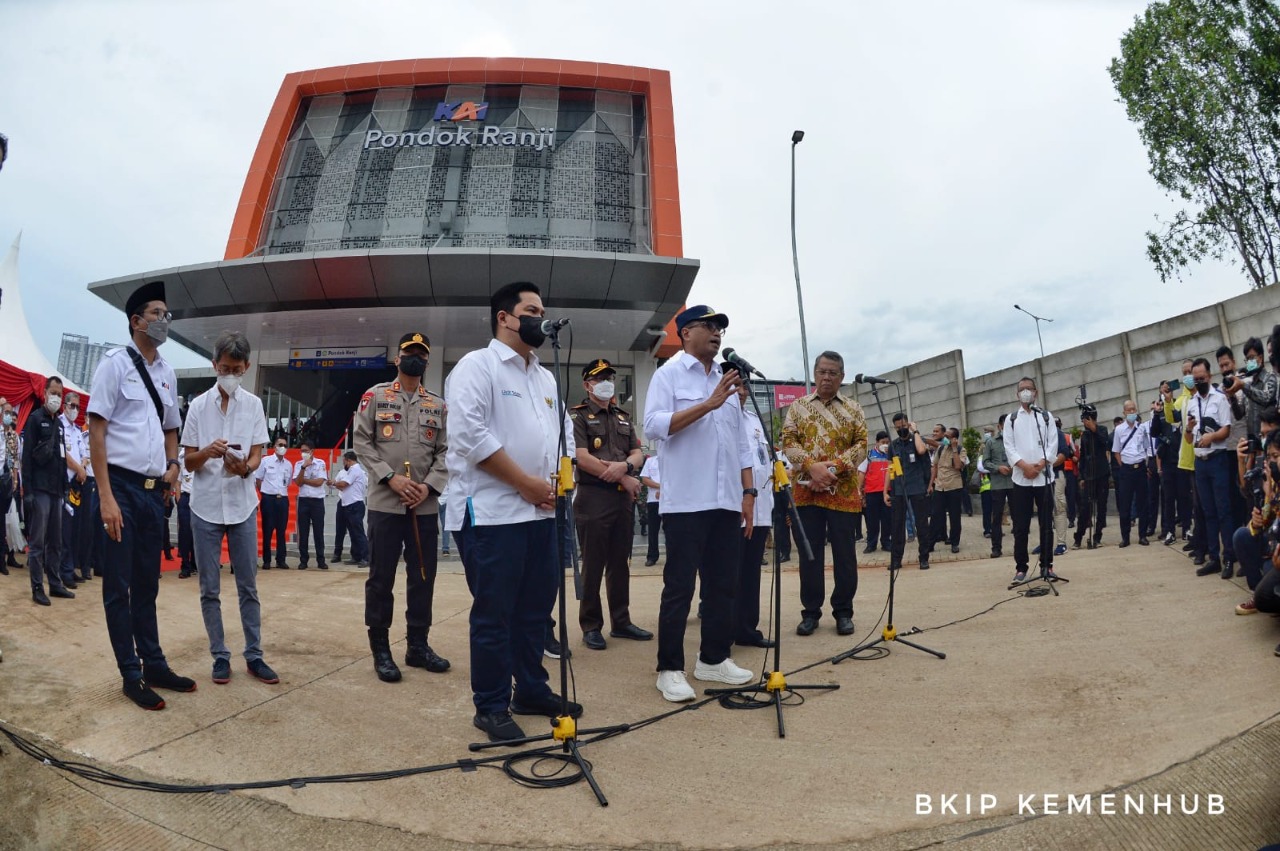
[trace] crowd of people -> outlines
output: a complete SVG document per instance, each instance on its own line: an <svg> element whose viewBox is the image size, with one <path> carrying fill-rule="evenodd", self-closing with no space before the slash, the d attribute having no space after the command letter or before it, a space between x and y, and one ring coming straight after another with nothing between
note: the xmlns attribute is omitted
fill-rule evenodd
<svg viewBox="0 0 1280 851"><path fill-rule="evenodd" d="M215 384L180 412L173 370L158 353L169 324L162 283L141 287L127 302L131 344L107 354L95 374L87 408L53 376L19 434L12 406L0 398L5 427L0 447L0 573L8 573L24 543L34 603L73 598L78 584L100 579L108 634L126 696L147 710L166 706L155 690L195 691L196 681L172 671L161 648L156 612L161 553L169 551L167 505L176 508L181 578L196 576L215 684L233 677L220 608L223 547L235 582L247 673L267 684L281 679L265 660L257 571L288 567L285 534L293 496L299 569L329 569L324 538L326 488L338 491L333 562L350 540L350 563L367 570L364 616L375 675L386 683L403 679L391 650L396 578L405 565L405 665L443 674L453 667L428 644L438 557L453 536L471 594L470 672L476 727L498 742L524 737L513 715L578 716L583 708L552 691L543 659L570 653L556 638L553 607L572 543L556 530L557 496L571 498L583 580L577 623L585 648L604 652L611 640L650 641L655 634L632 621L629 568L637 507L645 513L649 566L659 561L659 533L667 540L656 634L656 688L670 702L692 700L684 638L696 590L700 635L692 677L703 682L744 686L756 677L732 659L733 647L773 647L760 627L761 566L770 533L781 560L789 559L794 516L811 550L800 557L800 636L812 636L828 611L838 636L853 635L859 539L864 553L889 552L889 570L900 570L912 539L922 571L938 546L960 552L963 514L973 514L970 489L978 491L991 558L1002 558L1007 513L1013 529L1014 585L1054 574L1054 557L1102 544L1113 493L1120 546L1185 543L1199 575L1243 576L1254 593L1236 612L1280 612L1273 561L1280 558L1280 443L1278 326L1267 345L1250 338L1239 369L1228 346L1217 351L1218 384L1206 357L1186 361L1180 379L1162 383L1145 416L1130 399L1108 429L1082 398L1076 434L1037 404L1040 390L1032 377L1016 383L1017 405L982 433L972 458L959 428L937 423L925 433L903 412L871 439L863 409L844 392L844 358L829 350L814 359L815 390L789 406L777 445L750 405L742 364L718 359L729 318L703 304L675 318L682 350L657 369L650 384L641 428L617 402L614 365L599 358L581 370L581 403L559 408L555 380L535 354L546 338L542 295L533 283L508 284L491 297L491 344L460 359L439 395L422 385L432 347L424 333L405 333L395 354L396 378L366 391L353 418L353 444L331 471L304 437L301 460L289 461L289 434L269 431L260 398L240 386L252 360L245 335L226 331L214 345ZM779 469L789 471L796 512L789 515L771 487ZM563 480L562 453L573 459L572 481ZM830 595L826 586L827 546L833 566ZM645 455L641 430L657 450Z"/></svg>

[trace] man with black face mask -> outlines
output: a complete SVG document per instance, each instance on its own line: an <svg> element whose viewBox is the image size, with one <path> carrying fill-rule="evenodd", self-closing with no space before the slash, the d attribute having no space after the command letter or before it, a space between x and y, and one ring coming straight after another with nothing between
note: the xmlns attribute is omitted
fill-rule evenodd
<svg viewBox="0 0 1280 851"><path fill-rule="evenodd" d="M1230 489L1232 485L1234 457L1228 439L1233 420L1229 401L1223 393L1210 383L1210 364L1206 358L1196 358L1192 365L1193 394L1185 406L1183 437L1185 443L1192 446L1195 458L1195 485L1197 498L1205 516L1207 562L1195 571L1200 576L1224 571L1219 555L1229 563L1234 563L1233 537L1236 525L1230 506Z"/></svg>
<svg viewBox="0 0 1280 851"><path fill-rule="evenodd" d="M27 509L28 562L33 602L46 606L51 604L43 589L47 578L51 597L74 598L75 594L67 588L61 573L62 549L63 500L67 488L65 450L62 424L58 415L62 406L63 385L58 377L52 376L46 380L44 405L30 414L23 430L22 480Z"/></svg>
<svg viewBox="0 0 1280 851"><path fill-rule="evenodd" d="M433 589L437 571L438 497L447 484L445 418L444 400L421 385L431 349L427 336L410 332L401 338L395 363L398 371L396 380L375 385L363 395L354 419L353 447L358 460L367 473L369 573L365 586L365 618L376 675L384 682L398 682L402 677L389 649L389 632L393 619L395 579L402 552L405 557L407 594L405 664L439 674L448 670L451 664L432 650L427 639L432 620Z"/></svg>
<svg viewBox="0 0 1280 851"><path fill-rule="evenodd" d="M886 502L891 509L892 537L889 570L901 568L906 542L906 514L909 503L921 527L917 539L920 570L929 569L929 535L926 530L930 514L926 495L932 471L932 465L928 454L929 448L913 422L908 421L906 414L901 412L894 415L893 423L897 436L891 449L896 463L890 465L894 475L886 492Z"/></svg>

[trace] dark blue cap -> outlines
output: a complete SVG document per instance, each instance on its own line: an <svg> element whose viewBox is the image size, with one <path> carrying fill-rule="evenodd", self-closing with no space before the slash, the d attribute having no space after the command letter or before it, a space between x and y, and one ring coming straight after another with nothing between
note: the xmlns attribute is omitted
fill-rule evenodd
<svg viewBox="0 0 1280 851"><path fill-rule="evenodd" d="M675 320L678 334L691 322L702 320L713 320L722 330L730 324L727 316L717 312L712 308L706 305L696 305L685 310L676 316Z"/></svg>

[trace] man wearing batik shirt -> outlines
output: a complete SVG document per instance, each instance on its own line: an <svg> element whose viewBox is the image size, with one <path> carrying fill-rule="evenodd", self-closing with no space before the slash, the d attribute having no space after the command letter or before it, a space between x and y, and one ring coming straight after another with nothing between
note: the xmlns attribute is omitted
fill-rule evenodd
<svg viewBox="0 0 1280 851"><path fill-rule="evenodd" d="M825 597L824 576L824 551L829 537L834 566L834 585L830 602L839 635L854 633L853 603L858 581L855 542L855 515L862 509L857 470L867 456L867 434L865 418L860 405L838 393L844 377L843 357L827 350L815 359L815 391L790 405L783 429L783 449L795 472L794 497L800 520L812 551L812 558L801 557L800 569L802 618L796 633L804 637L815 633Z"/></svg>

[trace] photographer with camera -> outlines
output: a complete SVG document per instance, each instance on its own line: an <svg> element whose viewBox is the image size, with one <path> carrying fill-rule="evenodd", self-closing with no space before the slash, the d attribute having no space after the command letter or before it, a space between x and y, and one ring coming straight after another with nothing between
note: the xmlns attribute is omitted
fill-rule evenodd
<svg viewBox="0 0 1280 851"><path fill-rule="evenodd" d="M1195 458L1195 484L1199 502L1205 518L1205 546L1207 561L1195 571L1198 577L1224 570L1219 555L1230 565L1235 561L1232 539L1236 526L1231 512L1230 493L1234 472L1231 466L1232 456L1228 442L1232 421L1230 405L1226 395L1210 383L1210 363L1202 357L1192 362L1192 376L1195 392L1184 408L1184 442L1192 445Z"/></svg>
<svg viewBox="0 0 1280 851"><path fill-rule="evenodd" d="M1260 415L1264 410L1275 409L1280 388L1280 379L1275 372L1267 371L1263 344L1259 338L1252 337L1244 343L1243 352L1246 362L1230 383L1224 379L1223 391L1232 394L1238 393L1243 396L1246 406L1246 425L1248 434L1260 435ZM1272 344L1280 335L1280 324L1272 330Z"/></svg>
<svg viewBox="0 0 1280 851"><path fill-rule="evenodd" d="M1236 607L1236 614L1247 615L1257 612L1280 613L1280 573L1276 569L1280 554L1276 539L1280 536L1280 479L1280 439L1276 435L1280 417L1275 411L1267 411L1259 423L1267 435L1264 454L1256 465L1242 472L1252 507L1250 522L1236 531L1233 540L1236 555L1240 560L1241 573L1255 596ZM1242 441L1241 450L1243 455L1249 449Z"/></svg>
<svg viewBox="0 0 1280 851"><path fill-rule="evenodd" d="M1097 423L1098 413L1096 408L1082 399L1080 405L1080 417L1083 428L1079 440L1077 468L1079 478L1076 529L1074 539L1074 548L1078 549L1086 535L1090 535L1087 544L1090 550L1100 545L1102 531L1106 525L1106 505L1110 479L1110 454L1111 442L1107 428Z"/></svg>

